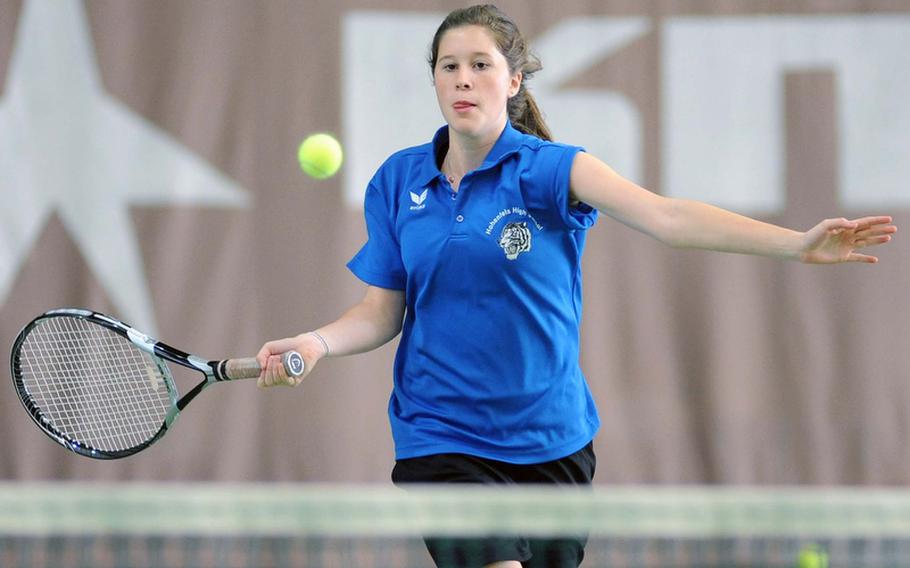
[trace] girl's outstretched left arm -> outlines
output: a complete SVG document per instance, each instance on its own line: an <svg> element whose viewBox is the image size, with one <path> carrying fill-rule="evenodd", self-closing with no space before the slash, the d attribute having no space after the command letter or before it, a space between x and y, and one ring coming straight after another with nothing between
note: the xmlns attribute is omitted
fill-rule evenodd
<svg viewBox="0 0 910 568"><path fill-rule="evenodd" d="M703 249L765 256L796 260L808 263L877 262L877 257L857 252L864 248L889 242L897 229L890 216L875 216L852 220L840 218L823 220L807 232L796 231L760 221L698 201L663 197L647 190L624 178L598 159L580 152L576 157L571 170L570 200L583 202L629 226L645 233L673 247Z"/></svg>

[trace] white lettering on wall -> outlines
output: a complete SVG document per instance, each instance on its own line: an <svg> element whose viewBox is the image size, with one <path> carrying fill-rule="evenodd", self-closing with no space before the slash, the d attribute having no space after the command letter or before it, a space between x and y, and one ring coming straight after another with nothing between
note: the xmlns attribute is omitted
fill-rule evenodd
<svg viewBox="0 0 910 568"><path fill-rule="evenodd" d="M426 61L432 37L445 14L355 11L346 15L342 24L343 140L345 147L344 190L346 203L360 209L367 184L376 170L388 156L399 149L428 142L443 121L435 97L430 70Z"/></svg>
<svg viewBox="0 0 910 568"><path fill-rule="evenodd" d="M532 89L556 140L585 147L587 151L605 161L629 179L642 184L643 174L642 122L639 110L624 96L608 90L578 89L560 89L561 85L617 52L648 32L650 28L647 18L619 18L587 17L564 20L533 42L533 50L541 57L544 68L533 80Z"/></svg>
<svg viewBox="0 0 910 568"><path fill-rule="evenodd" d="M663 194L704 200L725 207L753 212L777 212L785 205L784 75L805 69L829 69L835 73L839 146L839 201L847 209L910 203L910 56L910 17L888 15L838 15L801 17L671 18L663 31Z"/></svg>

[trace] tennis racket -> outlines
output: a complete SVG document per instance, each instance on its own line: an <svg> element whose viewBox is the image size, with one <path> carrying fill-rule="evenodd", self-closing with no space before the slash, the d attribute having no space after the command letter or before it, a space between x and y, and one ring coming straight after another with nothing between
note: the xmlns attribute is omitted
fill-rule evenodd
<svg viewBox="0 0 910 568"><path fill-rule="evenodd" d="M129 456L147 448L166 433L182 410L204 389L217 382L259 377L260 367L255 358L209 361L166 345L111 317L89 310L68 308L49 311L32 320L19 334L13 345L11 357L12 380L21 402L38 427L54 440L77 454L98 459L114 459ZM202 372L206 377L180 399L168 362L174 363ZM282 359L285 370L291 376L302 376L305 366L303 358L297 352L287 352Z"/></svg>

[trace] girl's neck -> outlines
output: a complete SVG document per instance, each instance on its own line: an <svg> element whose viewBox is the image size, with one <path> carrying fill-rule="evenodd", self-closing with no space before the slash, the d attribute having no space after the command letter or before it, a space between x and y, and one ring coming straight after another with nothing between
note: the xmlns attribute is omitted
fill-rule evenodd
<svg viewBox="0 0 910 568"><path fill-rule="evenodd" d="M467 173L480 167L501 134L501 129L493 135L483 138L476 138L461 135L449 128L449 146L443 161L447 175L461 178Z"/></svg>

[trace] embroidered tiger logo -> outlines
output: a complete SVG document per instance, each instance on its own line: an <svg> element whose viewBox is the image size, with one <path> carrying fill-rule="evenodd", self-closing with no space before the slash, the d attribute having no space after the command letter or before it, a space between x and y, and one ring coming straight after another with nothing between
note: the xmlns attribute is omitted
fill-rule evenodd
<svg viewBox="0 0 910 568"><path fill-rule="evenodd" d="M531 233L527 226L527 222L513 222L505 225L502 231L499 241L500 246L504 251L508 260L515 260L521 252L531 251Z"/></svg>

